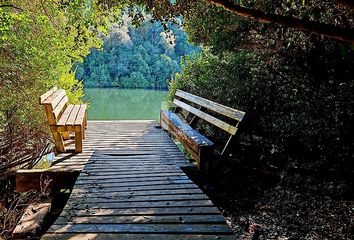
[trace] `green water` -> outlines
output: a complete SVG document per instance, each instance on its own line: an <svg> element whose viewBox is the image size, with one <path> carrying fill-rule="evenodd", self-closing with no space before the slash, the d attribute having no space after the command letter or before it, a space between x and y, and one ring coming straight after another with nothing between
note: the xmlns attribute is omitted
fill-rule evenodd
<svg viewBox="0 0 354 240"><path fill-rule="evenodd" d="M137 89L99 88L90 88L85 90L85 95L84 100L89 102L88 119L91 120L159 120L159 112L161 108L162 102L167 94L167 91Z"/></svg>

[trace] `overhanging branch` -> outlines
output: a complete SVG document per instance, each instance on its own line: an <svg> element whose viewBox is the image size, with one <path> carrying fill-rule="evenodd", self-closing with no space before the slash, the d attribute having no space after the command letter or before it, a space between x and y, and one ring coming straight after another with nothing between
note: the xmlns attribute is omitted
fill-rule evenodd
<svg viewBox="0 0 354 240"><path fill-rule="evenodd" d="M11 4L2 4L1 3L0 8L11 8L16 9L20 11L22 11L24 10Z"/></svg>
<svg viewBox="0 0 354 240"><path fill-rule="evenodd" d="M238 5L228 0L203 0L205 1L221 7L237 15L251 19L258 22L265 23L274 23L282 25L296 29L302 31L307 32L318 35L322 35L327 37L331 39L338 40L354 44L354 29L348 29L339 27L332 25L317 22L313 21L303 20L298 18L263 12L263 11L252 9Z"/></svg>

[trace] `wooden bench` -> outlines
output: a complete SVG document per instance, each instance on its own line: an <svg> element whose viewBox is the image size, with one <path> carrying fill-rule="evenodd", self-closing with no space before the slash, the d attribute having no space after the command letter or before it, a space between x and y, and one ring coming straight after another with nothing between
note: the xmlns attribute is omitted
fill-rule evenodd
<svg viewBox="0 0 354 240"><path fill-rule="evenodd" d="M242 120L245 114L244 112L222 105L201 97L179 90L176 91L174 102L175 107L174 111L164 110L160 111L160 123L162 128L166 130L180 141L185 148L197 162L199 169L204 167L206 159L210 157L213 153L213 149L214 143L193 129L196 123L200 118L211 124L227 132L230 136L223 149L220 155L224 154L233 136L236 134L238 125ZM180 114L182 109L186 111L194 117L187 124L186 121ZM236 123L234 124L230 124L214 116L217 115L221 115L225 118ZM213 115L209 114L213 111ZM210 112L205 112L206 110Z"/></svg>
<svg viewBox="0 0 354 240"><path fill-rule="evenodd" d="M65 90L54 87L40 97L40 104L44 106L45 111L47 118L55 143L57 152L66 152L64 141L69 138L69 132L75 132L75 152L79 153L82 152L82 141L85 137L85 129L87 125L87 113L86 111L87 107L85 104L79 105L69 105L68 102L69 101Z"/></svg>

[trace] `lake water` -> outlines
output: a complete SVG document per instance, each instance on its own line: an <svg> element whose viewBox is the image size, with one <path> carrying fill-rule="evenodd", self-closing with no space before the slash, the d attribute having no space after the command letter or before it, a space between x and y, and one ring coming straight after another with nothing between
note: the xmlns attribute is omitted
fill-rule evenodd
<svg viewBox="0 0 354 240"><path fill-rule="evenodd" d="M84 100L89 101L88 120L159 120L159 113L163 101L167 94L167 91L136 89L99 88L90 88L85 90L85 95Z"/></svg>

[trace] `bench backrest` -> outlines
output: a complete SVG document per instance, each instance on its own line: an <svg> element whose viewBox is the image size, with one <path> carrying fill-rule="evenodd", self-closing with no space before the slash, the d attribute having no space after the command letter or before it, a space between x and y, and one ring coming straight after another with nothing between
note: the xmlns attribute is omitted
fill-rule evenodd
<svg viewBox="0 0 354 240"><path fill-rule="evenodd" d="M194 117L190 123L190 124L195 123L195 118L202 119L219 128L225 131L230 134L230 137L220 154L224 154L230 142L232 137L236 134L239 124L242 120L245 114L246 113L223 105L201 97L192 94L181 90L177 90L175 96L173 103L175 104L177 108L183 109L190 113L194 115ZM206 109L227 118L236 123L235 124L231 124L224 121L203 111L205 109ZM194 107L187 103L188 102L192 103L198 106L198 108Z"/></svg>
<svg viewBox="0 0 354 240"><path fill-rule="evenodd" d="M245 114L245 112L240 111L217 103L201 97L185 92L181 90L177 90L175 95L176 97L173 102L176 106L181 108L208 122L225 131L232 135L235 135L237 130L238 125L242 120ZM207 109L212 111L223 116L231 119L236 120L236 124L232 125L209 114L203 111L203 109ZM186 100L199 106L199 109L192 106L186 103Z"/></svg>
<svg viewBox="0 0 354 240"><path fill-rule="evenodd" d="M40 96L40 104L44 106L44 107L49 125L55 125L68 105L68 98L64 89L58 89L56 86L48 91L44 94Z"/></svg>

